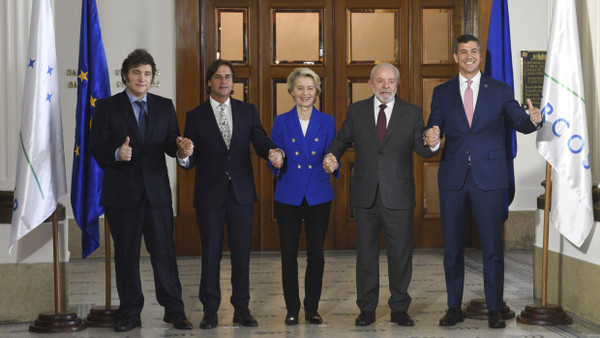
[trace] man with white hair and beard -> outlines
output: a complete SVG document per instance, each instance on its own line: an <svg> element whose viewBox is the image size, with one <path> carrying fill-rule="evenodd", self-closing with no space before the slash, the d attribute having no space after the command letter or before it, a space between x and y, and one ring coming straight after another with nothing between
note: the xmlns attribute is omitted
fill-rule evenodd
<svg viewBox="0 0 600 338"><path fill-rule="evenodd" d="M357 304L361 312L354 322L357 327L371 325L375 320L375 312L379 297L379 238L382 227L384 232L388 264L390 296L388 303L391 310L391 321L403 326L413 326L414 322L407 312L411 299L407 291L412 272L412 242L413 210L415 203L412 156L413 150L425 159L438 153L423 143L424 122L421 108L400 99L396 94L400 76L398 69L390 63L380 63L372 69L369 82L374 93L371 98L351 104L348 108L346 118L337 136L330 145L323 164L325 171L330 173L338 169L338 160L350 146L354 146L355 159L351 182L351 204L354 209L357 231L357 257L356 270Z"/></svg>

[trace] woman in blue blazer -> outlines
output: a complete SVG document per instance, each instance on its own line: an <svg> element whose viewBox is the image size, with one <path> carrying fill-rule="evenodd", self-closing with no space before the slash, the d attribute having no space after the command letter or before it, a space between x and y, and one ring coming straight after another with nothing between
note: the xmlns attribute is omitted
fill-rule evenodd
<svg viewBox="0 0 600 338"><path fill-rule="evenodd" d="M335 125L333 117L317 110L314 106L316 98L321 93L321 82L319 76L313 71L307 68L297 68L287 77L287 87L296 104L289 112L280 115L275 118L270 140L285 151L285 159L279 170L269 163L270 167L277 179L275 194L275 215L277 219L280 233L283 290L287 311L285 322L288 326L297 324L300 307L297 258L299 240L303 218L305 223L307 254L307 266L305 276L305 289L304 308L306 321L315 324L322 324L322 319L318 312L318 304L320 299L324 266L324 241L328 226L331 204L334 197L329 175L324 170L322 164L327 149L335 135ZM334 172L336 178L340 172Z"/></svg>

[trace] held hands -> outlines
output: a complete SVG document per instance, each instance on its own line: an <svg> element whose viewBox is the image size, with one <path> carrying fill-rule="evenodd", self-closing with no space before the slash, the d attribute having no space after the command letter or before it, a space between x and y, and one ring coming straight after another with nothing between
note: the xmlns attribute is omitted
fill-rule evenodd
<svg viewBox="0 0 600 338"><path fill-rule="evenodd" d="M425 140L427 146L432 147L432 148L438 145L440 141L440 130L438 126L434 126L432 127L426 131Z"/></svg>
<svg viewBox="0 0 600 338"><path fill-rule="evenodd" d="M323 164L324 171L330 174L337 170L339 166L338 162L335 156L331 153L329 153L324 157Z"/></svg>
<svg viewBox="0 0 600 338"><path fill-rule="evenodd" d="M282 167L283 163L283 153L281 149L270 149L268 158L274 168L279 169Z"/></svg>
<svg viewBox="0 0 600 338"><path fill-rule="evenodd" d="M127 136L124 143L119 148L117 154L119 161L130 161L132 157L132 149L129 145L130 140L129 136Z"/></svg>
<svg viewBox="0 0 600 338"><path fill-rule="evenodd" d="M180 159L184 159L192 155L194 150L194 145L193 143L190 139L179 136L177 138L178 155Z"/></svg>
<svg viewBox="0 0 600 338"><path fill-rule="evenodd" d="M542 122L542 117L540 109L536 107L533 107L533 106L530 99L527 99L529 114L530 114L530 118L534 123L538 124Z"/></svg>

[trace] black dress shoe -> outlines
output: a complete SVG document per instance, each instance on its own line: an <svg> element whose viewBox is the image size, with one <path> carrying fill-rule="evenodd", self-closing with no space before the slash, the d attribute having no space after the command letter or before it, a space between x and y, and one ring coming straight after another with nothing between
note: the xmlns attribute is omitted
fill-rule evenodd
<svg viewBox="0 0 600 338"><path fill-rule="evenodd" d="M298 315L293 315L288 313L286 316L285 320L285 324L288 325L294 325L298 324Z"/></svg>
<svg viewBox="0 0 600 338"><path fill-rule="evenodd" d="M305 320L309 322L310 324L314 324L319 325L323 323L323 320L317 311L314 312L310 314L305 314Z"/></svg>
<svg viewBox="0 0 600 338"><path fill-rule="evenodd" d="M490 328L505 328L506 326L505 320L503 318L500 312L501 311L489 311L489 313L488 324Z"/></svg>
<svg viewBox="0 0 600 338"><path fill-rule="evenodd" d="M180 329L189 330L193 329L193 325L192 324L187 318L185 314L186 313L166 313L163 318L163 320L167 323L172 323L175 328Z"/></svg>
<svg viewBox="0 0 600 338"><path fill-rule="evenodd" d="M249 309L245 308L247 309L234 310L233 323L237 323L247 327L257 327L258 325L257 321L255 319L251 314Z"/></svg>
<svg viewBox="0 0 600 338"><path fill-rule="evenodd" d="M396 323L401 326L414 326L414 322L412 318L408 315L406 311L395 311L391 313L391 321Z"/></svg>
<svg viewBox="0 0 600 338"><path fill-rule="evenodd" d="M375 321L375 311L362 311L359 315L355 320L355 325L358 326L367 326L371 324Z"/></svg>
<svg viewBox="0 0 600 338"><path fill-rule="evenodd" d="M201 329L211 329L215 328L218 324L218 316L216 311L206 311L203 316L200 326Z"/></svg>
<svg viewBox="0 0 600 338"><path fill-rule="evenodd" d="M141 321L139 316L127 316L129 317L125 317L118 321L114 328L114 331L119 332L124 332L129 331L136 327L141 327Z"/></svg>
<svg viewBox="0 0 600 338"><path fill-rule="evenodd" d="M460 322L463 322L464 318L461 308L448 308L445 315L440 319L439 324L441 326L453 326Z"/></svg>

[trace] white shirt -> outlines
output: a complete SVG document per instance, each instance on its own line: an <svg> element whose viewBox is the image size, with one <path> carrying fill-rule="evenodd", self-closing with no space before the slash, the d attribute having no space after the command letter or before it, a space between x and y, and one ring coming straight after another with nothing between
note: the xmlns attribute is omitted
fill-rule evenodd
<svg viewBox="0 0 600 338"><path fill-rule="evenodd" d="M233 134L232 111L230 98L228 98L223 104L224 106L225 104L225 112L227 116L228 122L231 129L231 133L233 136ZM221 106L220 108L221 103L215 100L211 97L209 98L211 106L215 115L215 116L217 123L220 121L221 115Z"/></svg>
<svg viewBox="0 0 600 338"><path fill-rule="evenodd" d="M310 120L307 120L299 119L302 131L304 136L306 136L306 134L309 124Z"/></svg>
<svg viewBox="0 0 600 338"><path fill-rule="evenodd" d="M480 84L481 78L481 73L480 71L470 80L472 80L471 87L473 94L473 109L475 109L477 101ZM464 106L464 95L468 85L467 82L468 81L463 75L459 73L458 77L459 77L460 90L462 102Z"/></svg>
<svg viewBox="0 0 600 338"><path fill-rule="evenodd" d="M221 108L220 105L222 104L215 100L211 96L209 99L212 108L217 122L217 124L220 119L221 113ZM232 111L230 98L229 98L223 103L225 106L225 111L231 130L232 136L233 134ZM180 158L177 152L177 161L182 167L187 168L189 164L189 157L184 158Z"/></svg>
<svg viewBox="0 0 600 338"><path fill-rule="evenodd" d="M383 110L386 116L386 129L388 125L390 120L393 109L393 108L395 101L395 95L390 102L384 103L378 100L378 99L375 95L374 102L374 113L375 125L376 127L381 104L385 104L386 106L387 107Z"/></svg>

